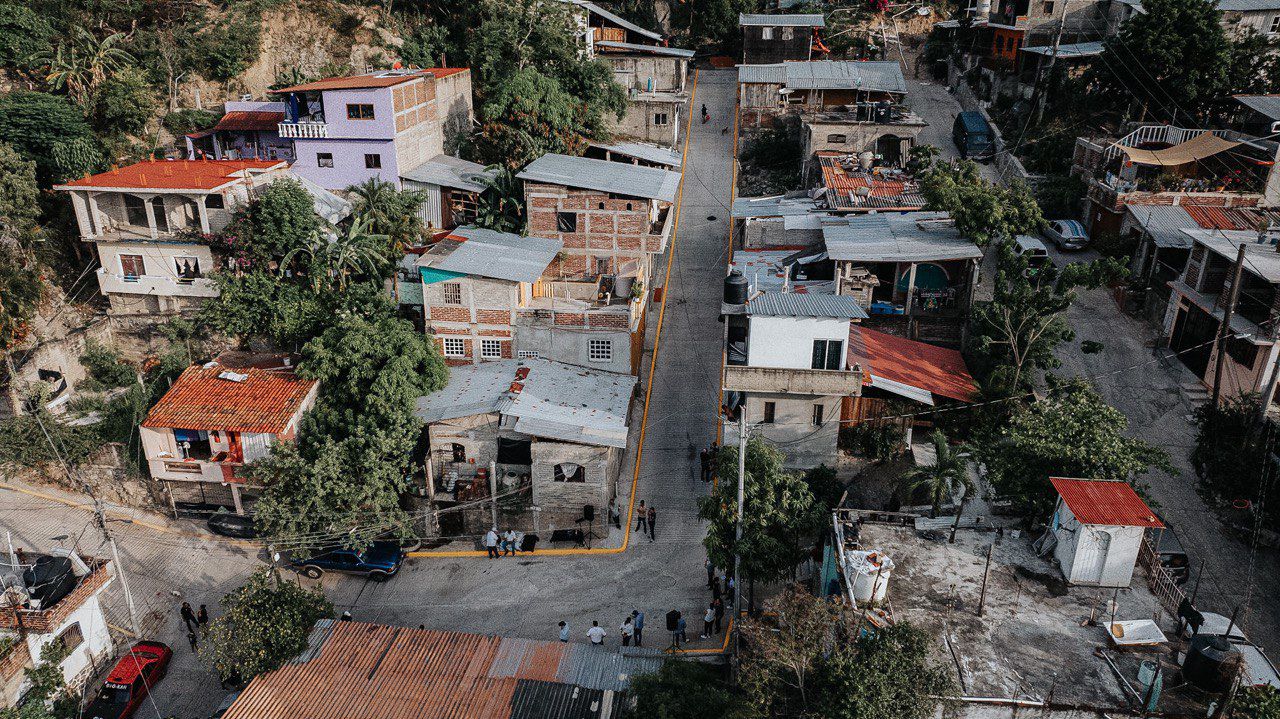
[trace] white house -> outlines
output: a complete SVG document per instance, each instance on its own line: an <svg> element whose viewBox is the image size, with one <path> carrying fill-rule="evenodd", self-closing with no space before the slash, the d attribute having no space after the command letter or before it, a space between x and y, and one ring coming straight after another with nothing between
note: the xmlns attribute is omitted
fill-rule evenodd
<svg viewBox="0 0 1280 719"><path fill-rule="evenodd" d="M39 663L42 650L53 641L62 642L70 652L61 663L62 674L68 686L77 688L100 670L113 653L114 646L100 600L101 595L113 580L109 561L81 557L68 549L52 549L47 556L69 559L75 587L50 607L31 608L23 596L28 590L22 585L23 568L28 568L40 557L28 554L21 558L10 555L0 561L0 572L5 575L6 597L10 604L0 612L0 659L0 706L13 706L27 689L25 669Z"/></svg>
<svg viewBox="0 0 1280 719"><path fill-rule="evenodd" d="M1056 540L1054 554L1068 582L1072 584L1108 587L1125 587L1129 586L1146 528L1164 528L1162 523L1128 483L1123 481L1058 478L1049 478L1059 495L1051 522L1051 529Z"/></svg>

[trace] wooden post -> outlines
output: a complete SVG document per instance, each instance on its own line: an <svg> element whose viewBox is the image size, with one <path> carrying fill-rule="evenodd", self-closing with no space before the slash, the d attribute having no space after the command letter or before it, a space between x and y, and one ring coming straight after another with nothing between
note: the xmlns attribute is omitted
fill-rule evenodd
<svg viewBox="0 0 1280 719"><path fill-rule="evenodd" d="M1226 353L1225 348L1226 342L1231 333L1230 324L1238 300L1246 249L1246 245L1242 243L1238 249L1238 253L1232 277L1232 282L1227 304L1224 310L1224 316L1220 326L1216 346L1216 353L1215 372L1213 384L1212 402L1215 409L1220 406L1221 385Z"/></svg>
<svg viewBox="0 0 1280 719"><path fill-rule="evenodd" d="M977 615L980 617L984 616L985 603L985 599L992 559L994 550L995 542L993 541L989 546L986 561L981 588Z"/></svg>

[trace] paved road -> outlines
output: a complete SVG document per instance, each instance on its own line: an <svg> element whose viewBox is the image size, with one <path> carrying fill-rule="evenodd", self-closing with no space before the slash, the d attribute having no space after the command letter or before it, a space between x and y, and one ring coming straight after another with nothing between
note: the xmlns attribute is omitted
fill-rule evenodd
<svg viewBox="0 0 1280 719"><path fill-rule="evenodd" d="M396 579L383 584L327 575L320 583L339 610L349 609L358 620L544 639L554 637L558 620L569 621L575 641L582 641L592 619L614 634L623 617L633 609L645 610L650 622L649 644L665 641L660 616L673 607L684 611L694 630L709 598L704 586L702 538L706 527L696 517L696 498L708 491L697 476L697 451L712 441L718 396L721 326L717 320L728 229L732 134L720 132L733 117L736 72L701 71L691 108L706 104L714 120L703 126L695 119L688 147L679 225L666 295L667 302L638 481L638 496L658 509L657 542L637 536L626 553L583 556L411 560ZM171 643L177 655L173 669L155 694L160 713L193 719L207 716L223 695L212 675L199 666L188 648L176 609L181 600L207 604L216 617L218 600L265 560L257 551L203 538L160 533L138 525L112 523L144 620L144 633ZM86 553L105 556L86 511L12 491L0 490L0 530L13 531L15 544L29 548L46 547L54 536L69 535ZM122 628L129 624L118 581L106 599L111 623ZM624 488L629 491L634 457L629 451L623 470ZM693 643L704 647L719 646L719 640ZM641 365L647 378L649 356ZM666 270L666 256L656 266Z"/></svg>

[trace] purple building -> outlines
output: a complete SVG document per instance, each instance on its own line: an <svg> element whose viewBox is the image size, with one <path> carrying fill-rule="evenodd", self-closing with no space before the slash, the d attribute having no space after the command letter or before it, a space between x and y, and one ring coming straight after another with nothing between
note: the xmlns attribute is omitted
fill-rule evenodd
<svg viewBox="0 0 1280 719"><path fill-rule="evenodd" d="M285 119L287 106L282 102L252 101L231 101L224 104L224 114L215 127L201 132L186 135L187 159L222 159L294 160L294 141L280 137L278 126Z"/></svg>
<svg viewBox="0 0 1280 719"><path fill-rule="evenodd" d="M435 68L380 71L363 75L326 79L281 89L285 115L278 125L278 136L293 143L295 159L290 171L329 190L341 190L375 177L401 188L403 175L455 148L458 142L470 129L473 117L470 72L468 68Z"/></svg>

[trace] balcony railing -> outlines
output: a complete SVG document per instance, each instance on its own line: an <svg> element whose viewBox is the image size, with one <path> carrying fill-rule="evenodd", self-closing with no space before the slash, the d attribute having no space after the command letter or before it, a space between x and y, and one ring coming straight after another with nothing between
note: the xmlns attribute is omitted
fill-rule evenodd
<svg viewBox="0 0 1280 719"><path fill-rule="evenodd" d="M294 123L278 123L278 133L282 138L297 139L324 139L328 137L328 124L323 122L298 122Z"/></svg>
<svg viewBox="0 0 1280 719"><path fill-rule="evenodd" d="M123 275L109 272L101 268L96 272L101 291L105 294L134 294L210 298L220 295L216 285L211 279L202 277L186 279L169 276L143 275Z"/></svg>
<svg viewBox="0 0 1280 719"><path fill-rule="evenodd" d="M724 390L731 391L772 393L825 396L856 396L861 392L861 372L855 371L823 370L737 366L726 366L724 373Z"/></svg>

